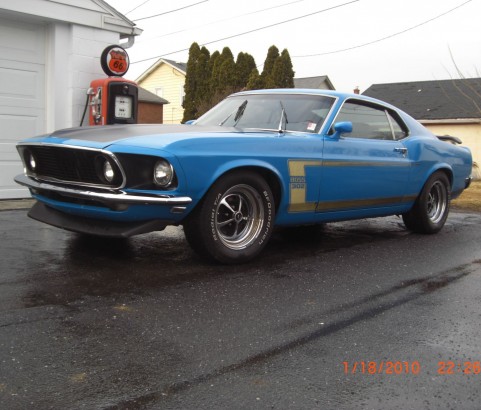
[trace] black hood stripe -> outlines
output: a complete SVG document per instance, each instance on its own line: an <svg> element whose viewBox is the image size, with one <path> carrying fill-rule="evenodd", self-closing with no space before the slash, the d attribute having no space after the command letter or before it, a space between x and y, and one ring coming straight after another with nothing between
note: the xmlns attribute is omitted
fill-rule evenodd
<svg viewBox="0 0 481 410"><path fill-rule="evenodd" d="M179 124L168 125L158 124L131 124L127 125L116 125L98 126L80 127L60 130L53 133L51 137L66 139L73 139L106 143L110 143L118 140L136 137L152 135L175 134L198 133L217 133L240 132L240 130L231 127L187 125Z"/></svg>

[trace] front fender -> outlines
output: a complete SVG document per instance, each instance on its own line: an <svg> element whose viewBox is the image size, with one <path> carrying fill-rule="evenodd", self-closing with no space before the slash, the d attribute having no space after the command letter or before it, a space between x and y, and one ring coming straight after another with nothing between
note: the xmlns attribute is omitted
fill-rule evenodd
<svg viewBox="0 0 481 410"><path fill-rule="evenodd" d="M262 174L268 173L270 177L275 178L277 183L280 188L281 193L286 191L285 182L288 178L283 178L281 170L276 166L266 161L254 159L233 159L226 161L221 161L211 158L204 161L197 161L197 166L194 166L192 161L182 162L182 166L187 179L187 183L189 187L189 195L197 202L202 199L213 184L224 175L232 171L240 169L252 169L257 170Z"/></svg>

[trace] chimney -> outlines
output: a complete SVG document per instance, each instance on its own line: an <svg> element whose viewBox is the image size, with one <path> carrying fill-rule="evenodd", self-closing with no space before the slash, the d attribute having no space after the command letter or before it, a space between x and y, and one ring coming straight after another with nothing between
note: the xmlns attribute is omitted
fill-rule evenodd
<svg viewBox="0 0 481 410"><path fill-rule="evenodd" d="M353 90L354 94L360 94L360 91L359 86L355 86L357 87Z"/></svg>

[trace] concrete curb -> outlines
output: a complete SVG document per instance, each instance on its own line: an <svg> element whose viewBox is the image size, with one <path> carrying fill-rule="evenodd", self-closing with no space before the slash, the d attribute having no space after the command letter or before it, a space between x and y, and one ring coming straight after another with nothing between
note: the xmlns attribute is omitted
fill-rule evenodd
<svg viewBox="0 0 481 410"><path fill-rule="evenodd" d="M17 199L15 200L0 200L0 211L11 210L13 210L30 209L36 201L33 199Z"/></svg>

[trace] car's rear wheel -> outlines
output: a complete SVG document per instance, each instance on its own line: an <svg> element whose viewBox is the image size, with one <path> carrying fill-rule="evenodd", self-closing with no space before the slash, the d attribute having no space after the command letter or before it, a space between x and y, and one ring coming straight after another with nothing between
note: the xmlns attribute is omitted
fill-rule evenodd
<svg viewBox="0 0 481 410"><path fill-rule="evenodd" d="M236 171L222 177L213 185L197 208L193 212L184 223L184 230L186 238L193 249L202 256L223 263L241 263L249 261L259 254L271 236L274 224L275 210L272 193L270 187L262 177L251 171Z"/></svg>
<svg viewBox="0 0 481 410"><path fill-rule="evenodd" d="M435 172L428 180L424 186L412 209L407 213L402 215L405 224L407 228L415 232L428 234L437 233L443 228L449 213L450 203L450 183L448 178L444 172Z"/></svg>

